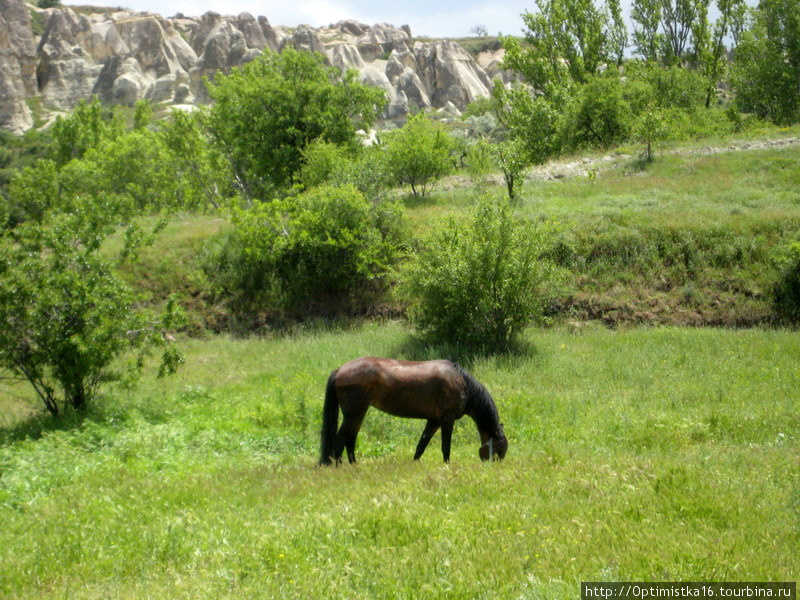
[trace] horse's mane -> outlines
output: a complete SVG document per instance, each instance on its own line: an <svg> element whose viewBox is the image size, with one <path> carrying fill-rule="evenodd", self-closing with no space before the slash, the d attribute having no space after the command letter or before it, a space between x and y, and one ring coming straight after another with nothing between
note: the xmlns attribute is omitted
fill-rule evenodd
<svg viewBox="0 0 800 600"><path fill-rule="evenodd" d="M466 371L463 367L454 361L450 361L455 369L463 378L466 387L467 403L467 411L474 419L478 428L483 431L493 434L497 429L499 425L499 415L495 404L491 396L486 388Z"/></svg>

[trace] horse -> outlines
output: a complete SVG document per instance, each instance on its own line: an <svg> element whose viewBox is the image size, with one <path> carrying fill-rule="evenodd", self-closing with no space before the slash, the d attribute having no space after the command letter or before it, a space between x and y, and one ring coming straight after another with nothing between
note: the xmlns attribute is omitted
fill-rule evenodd
<svg viewBox="0 0 800 600"><path fill-rule="evenodd" d="M466 414L475 421L481 440L479 455L482 460L503 459L509 446L494 402L487 389L456 363L448 360L417 362L371 357L362 357L346 363L332 372L327 381L322 417L320 465L340 464L345 447L350 464L355 462L356 437L370 405L396 417L425 419L426 423L414 455L414 460L420 459L434 434L441 428L442 453L445 464L450 460L451 437L455 421ZM343 422L337 433L339 408L343 416Z"/></svg>

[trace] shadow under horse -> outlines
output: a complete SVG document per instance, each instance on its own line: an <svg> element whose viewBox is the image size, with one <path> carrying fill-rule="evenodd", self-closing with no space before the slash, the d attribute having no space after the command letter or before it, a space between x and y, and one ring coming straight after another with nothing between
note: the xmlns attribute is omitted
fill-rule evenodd
<svg viewBox="0 0 800 600"><path fill-rule="evenodd" d="M452 431L455 421L466 414L476 422L482 445L479 450L481 460L504 459L508 445L495 403L486 388L456 363L448 360L417 362L369 357L362 357L346 363L331 373L327 383L323 412L320 465L339 464L345 448L350 464L355 462L356 439L364 418L370 406L398 417L425 419L426 424L414 455L415 461L421 457L434 434L441 428L443 459L449 463ZM339 408L343 415L342 426L338 427Z"/></svg>

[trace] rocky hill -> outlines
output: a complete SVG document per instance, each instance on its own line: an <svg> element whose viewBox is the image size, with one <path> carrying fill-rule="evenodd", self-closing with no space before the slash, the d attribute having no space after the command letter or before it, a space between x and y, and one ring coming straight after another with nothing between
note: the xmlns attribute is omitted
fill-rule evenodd
<svg viewBox="0 0 800 600"><path fill-rule="evenodd" d="M452 40L415 41L408 26L370 25L346 20L324 28L272 26L266 17L247 14L224 16L211 12L195 18L178 15L168 18L153 14L113 9L82 15L69 8L37 9L20 0L0 0L0 127L19 133L34 125L28 99L39 97L41 106L48 112L70 110L81 100L97 95L104 103L130 105L143 98L162 105L191 105L209 102L202 80L254 59L266 48L278 52L287 46L323 53L331 65L358 70L363 82L385 89L388 100L384 118L401 119L413 108L439 108L455 114L476 98L490 94L493 78L500 73L498 53L486 53L476 59Z"/></svg>

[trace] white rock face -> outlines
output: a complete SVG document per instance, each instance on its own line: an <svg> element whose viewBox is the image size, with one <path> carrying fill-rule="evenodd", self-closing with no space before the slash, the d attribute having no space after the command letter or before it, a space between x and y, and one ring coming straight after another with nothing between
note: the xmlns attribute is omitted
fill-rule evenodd
<svg viewBox="0 0 800 600"><path fill-rule="evenodd" d="M409 26L397 27L386 24L366 25L349 19L320 29L302 25L294 28L273 27L266 17L245 13L226 17L211 11L195 19L179 15L170 18L126 10L80 15L69 8L37 10L46 27L39 41L33 37L28 7L23 0L0 0L0 127L19 132L33 125L26 99L39 95L46 110L65 111L96 94L104 103L131 104L144 97L153 102L183 106L211 102L203 81L254 59L264 50L279 51L286 47L322 53L328 64L341 69L355 69L363 82L384 89L388 102L383 118L402 119L414 108L446 109L447 114L459 114L471 100L490 94L492 84L489 74L503 77L497 56L481 56L481 65L456 43L447 40L427 43L414 42Z"/></svg>

